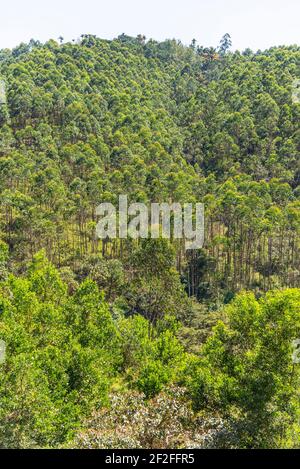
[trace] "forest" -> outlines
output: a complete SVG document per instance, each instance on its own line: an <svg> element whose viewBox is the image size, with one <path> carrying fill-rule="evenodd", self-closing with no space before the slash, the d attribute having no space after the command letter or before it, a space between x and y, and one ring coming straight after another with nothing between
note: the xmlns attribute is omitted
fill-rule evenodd
<svg viewBox="0 0 300 469"><path fill-rule="evenodd" d="M300 356L295 348L300 342L300 46L281 46L262 51L232 51L230 34L225 34L217 48L200 47L194 39L188 47L177 40L160 41L122 34L113 40L105 40L86 33L76 41L66 43L62 37L44 43L34 40L0 52L0 340L5 344L5 357L0 360L0 448L300 448ZM180 239L98 239L95 235L97 221L96 208L100 202L116 203L123 193L133 202L204 203L205 215L204 247L187 251Z"/></svg>

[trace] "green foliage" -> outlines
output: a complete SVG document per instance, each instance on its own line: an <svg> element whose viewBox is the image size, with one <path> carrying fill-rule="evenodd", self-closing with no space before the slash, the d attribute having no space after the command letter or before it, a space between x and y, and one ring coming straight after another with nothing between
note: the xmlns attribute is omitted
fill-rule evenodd
<svg viewBox="0 0 300 469"><path fill-rule="evenodd" d="M0 227L2 240L9 245L12 272L21 272L37 251L44 248L48 258L60 267L72 269L78 280L90 275L112 302L120 295L132 272L135 243L116 240L101 242L95 240L95 207L102 201L116 202L119 194L128 194L130 200L148 202L205 202L206 220L205 244L201 253L190 256L176 239L171 242L176 254L176 266L189 296L196 296L200 301L218 304L243 288L263 291L279 287L297 287L299 280L299 222L299 104L294 98L295 85L299 79L300 52L298 46L273 48L263 52L229 52L231 38L225 33L218 50L196 46L186 47L174 40L159 42L122 35L112 41L102 40L92 35L83 35L78 43L58 43L52 40L44 44L34 41L0 53L0 75L5 87L6 103L1 105L0 128L1 182ZM143 249L150 274L154 276L153 266L169 256L164 247L150 244ZM146 271L139 287L148 302ZM155 320L158 313L155 309L147 314Z"/></svg>
<svg viewBox="0 0 300 469"><path fill-rule="evenodd" d="M39 253L28 269L27 278L18 278L11 276L1 284L1 314L0 329L1 339L6 342L6 359L1 366L0 380L2 435L1 446L28 446L53 445L65 438L73 431L82 416L105 401L110 381L119 360L116 331L102 296L99 292L96 285L89 281L84 284L69 298L66 293L66 288L59 276L58 271ZM67 313L72 306L72 317Z"/></svg>
<svg viewBox="0 0 300 469"><path fill-rule="evenodd" d="M300 215L299 194L300 108L297 91L300 66L300 50L298 46L272 48L263 52L230 52L231 38L226 33L217 49L198 46L194 40L189 48L174 40L158 42L140 35L135 38L123 34L111 41L84 34L77 43L31 41L0 53L0 339L6 342L6 359L0 363L0 447L12 447L178 447L272 447L299 446L299 369L291 360L292 340L299 338L299 243ZM119 194L127 194L130 202L203 202L205 206L205 242L202 250L186 251L184 243L177 239L95 240L96 206L101 202L117 203Z"/></svg>
<svg viewBox="0 0 300 469"><path fill-rule="evenodd" d="M207 341L202 350L202 358L190 365L195 371L189 373L188 384L195 407L201 409L208 407L227 418L232 432L232 441L228 438L227 444L239 447L276 447L284 445L284 439L298 418L300 376L298 366L292 362L292 342L299 337L300 317L299 303L300 298L298 289L269 293L258 301L251 292L240 294L226 309L227 321L218 323L212 335Z"/></svg>
<svg viewBox="0 0 300 469"><path fill-rule="evenodd" d="M148 398L154 396L166 385L175 381L185 353L175 335L178 328L177 320L168 316L155 327L142 316L123 317L113 320L109 307L94 281L87 278L71 293L67 293L67 287L60 277L58 270L39 252L29 266L25 277L10 276L0 284L0 338L6 342L6 359L0 364L1 434L0 446L5 447L52 447L62 443L70 438L85 416L107 404L109 389L121 379L129 386L143 390Z"/></svg>

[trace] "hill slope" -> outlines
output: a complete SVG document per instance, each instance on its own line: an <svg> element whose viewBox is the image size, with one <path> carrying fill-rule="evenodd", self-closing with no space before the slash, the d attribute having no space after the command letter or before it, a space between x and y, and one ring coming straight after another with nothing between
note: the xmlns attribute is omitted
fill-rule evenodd
<svg viewBox="0 0 300 469"><path fill-rule="evenodd" d="M128 194L133 201L204 201L206 210L206 238L204 251L187 257L181 248L177 246L177 264L189 293L200 298L211 297L215 291L235 291L243 287L264 289L280 285L295 286L299 280L299 248L297 235L299 228L299 197L300 105L293 97L299 73L300 51L298 47L276 48L254 54L250 51L231 53L198 47L194 44L187 48L175 41L155 42L123 35L111 42L85 35L79 44L58 44L53 40L43 45L35 41L0 53L0 75L6 86L6 102L0 106L1 224L2 239L9 245L12 269L16 271L39 249L45 248L48 257L58 265L76 268L83 259L102 250L104 255L122 258L124 251L117 241L104 246L94 241L95 207L102 201L117 201L118 194Z"/></svg>

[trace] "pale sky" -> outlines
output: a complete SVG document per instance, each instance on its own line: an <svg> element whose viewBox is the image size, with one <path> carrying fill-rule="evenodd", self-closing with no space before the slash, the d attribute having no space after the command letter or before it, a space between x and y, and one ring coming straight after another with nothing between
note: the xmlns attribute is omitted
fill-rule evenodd
<svg viewBox="0 0 300 469"><path fill-rule="evenodd" d="M102 38L112 39L122 33L134 36L140 33L158 40L169 38L176 38L188 45L194 37L202 46L217 46L221 37L227 32L231 34L233 42L233 48L242 50L248 47L254 50L267 48L274 45L300 44L300 0L103 0L0 0L0 48L10 48L34 38L43 42L51 38L56 39L61 35L67 40L77 39L83 33L95 34Z"/></svg>

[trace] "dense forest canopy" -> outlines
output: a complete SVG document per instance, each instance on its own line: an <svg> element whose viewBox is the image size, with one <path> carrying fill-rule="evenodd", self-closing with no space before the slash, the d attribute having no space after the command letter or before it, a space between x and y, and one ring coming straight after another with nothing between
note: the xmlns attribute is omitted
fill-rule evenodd
<svg viewBox="0 0 300 469"><path fill-rule="evenodd" d="M230 52L231 38L225 34L218 48L203 48L194 41L188 47L173 39L160 42L123 34L111 41L84 34L76 43L30 41L11 50L0 50L0 338L6 342L7 358L0 366L0 447L63 447L279 447L299 445L299 370L291 359L292 341L300 337L300 242L300 157L300 46L276 47L263 51ZM95 210L100 202L117 203L119 194L126 194L133 202L204 202L205 211L205 242L202 249L186 252L181 240L100 240L95 237L96 217ZM147 422L156 420L159 431L149 429ZM138 415L134 421L130 408Z"/></svg>

